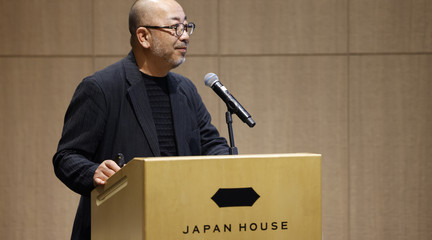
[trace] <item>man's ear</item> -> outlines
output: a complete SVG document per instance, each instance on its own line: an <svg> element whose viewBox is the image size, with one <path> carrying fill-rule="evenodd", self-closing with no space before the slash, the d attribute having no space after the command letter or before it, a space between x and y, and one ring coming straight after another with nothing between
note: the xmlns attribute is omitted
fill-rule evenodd
<svg viewBox="0 0 432 240"><path fill-rule="evenodd" d="M151 35L147 28L141 27L139 27L136 31L136 35L138 42L141 46L145 48L149 48L150 47Z"/></svg>

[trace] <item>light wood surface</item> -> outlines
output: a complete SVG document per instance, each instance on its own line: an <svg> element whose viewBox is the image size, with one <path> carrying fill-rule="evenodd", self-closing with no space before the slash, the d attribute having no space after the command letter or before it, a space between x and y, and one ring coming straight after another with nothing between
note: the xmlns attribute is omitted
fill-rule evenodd
<svg viewBox="0 0 432 240"><path fill-rule="evenodd" d="M276 155L254 155L211 157L195 157L135 159L112 177L105 186L96 188L92 193L92 239L231 239L321 239L321 156L317 154L280 154ZM220 207L211 199L219 189L234 189L237 188L251 188L260 196L252 206L228 207Z"/></svg>

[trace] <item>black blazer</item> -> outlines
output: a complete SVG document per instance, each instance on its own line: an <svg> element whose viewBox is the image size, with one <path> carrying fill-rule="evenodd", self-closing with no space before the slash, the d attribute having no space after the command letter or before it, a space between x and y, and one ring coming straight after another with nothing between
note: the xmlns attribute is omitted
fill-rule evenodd
<svg viewBox="0 0 432 240"><path fill-rule="evenodd" d="M135 157L151 157L160 155L156 130L144 83L132 52L128 56L120 61L84 79L77 88L66 113L63 131L56 153L53 158L54 169L57 177L72 190L82 195L76 216L72 235L72 239L90 239L90 192L94 189L93 176L96 169L101 162L107 159L114 159L117 153L123 153L127 162ZM228 154L229 148L225 139L220 137L218 131L211 123L211 118L192 82L183 76L173 73L168 73L168 81L178 154L182 156Z"/></svg>

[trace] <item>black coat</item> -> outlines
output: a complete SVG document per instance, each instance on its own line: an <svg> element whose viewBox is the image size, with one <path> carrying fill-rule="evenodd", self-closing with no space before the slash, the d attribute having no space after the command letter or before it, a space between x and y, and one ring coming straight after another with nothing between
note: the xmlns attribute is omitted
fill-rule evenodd
<svg viewBox="0 0 432 240"><path fill-rule="evenodd" d="M77 88L66 113L63 131L56 153L53 158L54 169L58 178L72 190L82 195L77 212L72 235L72 239L90 239L90 193L94 189L93 178L96 169L101 162L107 159L113 159L119 152L125 156L126 162L135 157L149 157L160 156L157 134L142 75L137 66L132 51L128 56L120 61L84 79ZM211 118L192 82L183 76L170 72L167 77L178 153L180 156L228 154L228 146L226 140L220 137L218 131L211 123Z"/></svg>

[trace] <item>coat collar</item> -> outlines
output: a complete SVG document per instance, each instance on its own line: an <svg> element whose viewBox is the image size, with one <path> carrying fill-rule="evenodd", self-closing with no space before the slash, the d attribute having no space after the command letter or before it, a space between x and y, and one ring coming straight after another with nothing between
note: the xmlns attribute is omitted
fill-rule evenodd
<svg viewBox="0 0 432 240"><path fill-rule="evenodd" d="M158 141L157 134L152 114L151 108L148 101L148 96L146 90L144 81L142 79L141 73L138 68L132 50L128 55L123 62L125 70L126 79L129 84L128 92L133 109L143 132L146 138L152 152L155 157L160 156L160 151Z"/></svg>

